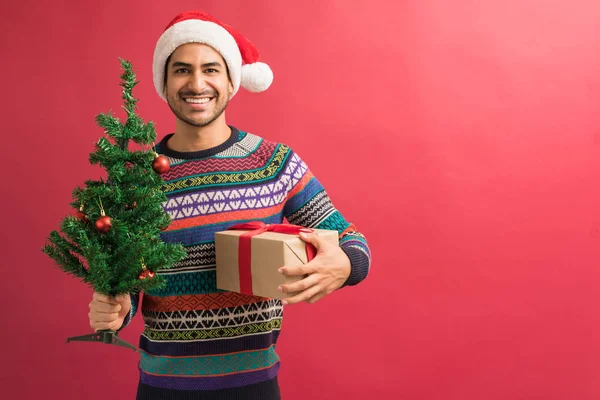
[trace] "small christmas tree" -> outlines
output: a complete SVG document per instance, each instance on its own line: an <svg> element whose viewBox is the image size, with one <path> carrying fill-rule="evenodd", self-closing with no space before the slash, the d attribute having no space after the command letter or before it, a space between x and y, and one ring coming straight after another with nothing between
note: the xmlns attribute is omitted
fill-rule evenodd
<svg viewBox="0 0 600 400"><path fill-rule="evenodd" d="M129 141L145 146L151 146L157 137L152 123L145 124L136 113L136 100L131 93L137 82L130 63L120 59L124 71L121 77L121 84L127 117L125 124L110 113L97 115L96 121L108 137L100 138L89 158L91 164L99 164L107 170L107 180L86 180L84 188L74 188L72 206L76 209L75 213L63 219L60 227L61 233L54 231L50 233L49 242L42 250L54 260L62 270L77 277L91 286L96 292L110 296L151 290L164 286L164 279L155 272L169 267L186 255L183 246L164 243L160 238L160 232L168 227L170 219L161 206L167 199L161 188L164 182L160 175L170 169L167 157L157 155L153 150L129 151ZM95 334L76 337L66 340L101 341L135 348L117 337L114 331L102 331Z"/></svg>

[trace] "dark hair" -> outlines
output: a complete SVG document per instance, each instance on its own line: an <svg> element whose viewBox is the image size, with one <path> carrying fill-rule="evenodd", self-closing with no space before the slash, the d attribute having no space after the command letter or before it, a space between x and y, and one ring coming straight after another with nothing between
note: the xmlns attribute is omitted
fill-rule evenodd
<svg viewBox="0 0 600 400"><path fill-rule="evenodd" d="M163 84L163 91L165 87L166 88L167 83L168 65L170 61L171 57L171 55L169 55L165 63L164 71Z"/></svg>

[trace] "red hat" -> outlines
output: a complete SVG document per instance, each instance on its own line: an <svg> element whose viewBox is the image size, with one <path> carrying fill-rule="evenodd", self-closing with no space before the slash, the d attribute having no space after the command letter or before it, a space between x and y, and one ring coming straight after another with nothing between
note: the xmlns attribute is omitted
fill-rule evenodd
<svg viewBox="0 0 600 400"><path fill-rule="evenodd" d="M153 60L153 75L155 88L161 97L166 100L163 89L165 68L165 64L169 56L180 46L187 43L202 43L210 46L220 53L228 67L230 78L234 87L232 98L240 86L252 92L260 92L266 90L271 84L273 80L273 73L268 65L258 61L259 53L255 46L247 39L228 25L222 23L206 13L199 11L191 11L179 14L170 22L156 44Z"/></svg>

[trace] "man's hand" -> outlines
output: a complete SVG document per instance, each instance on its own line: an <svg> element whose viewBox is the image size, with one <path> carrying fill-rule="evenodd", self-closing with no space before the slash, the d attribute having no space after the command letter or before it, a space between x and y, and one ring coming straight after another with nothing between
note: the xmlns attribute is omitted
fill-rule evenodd
<svg viewBox="0 0 600 400"><path fill-rule="evenodd" d="M104 330L118 330L122 325L132 306L130 294L120 295L115 298L107 296L94 292L92 300L89 305L90 310L89 314L90 325L95 331Z"/></svg>
<svg viewBox="0 0 600 400"><path fill-rule="evenodd" d="M312 304L340 288L345 283L351 272L351 267L350 260L339 246L332 245L319 236L315 232L309 233L301 232L300 236L303 240L315 246L317 253L313 259L305 265L296 267L290 267L284 266L278 271L287 276L300 276L309 275L303 279L294 283L280 286L279 290L285 293L289 293L300 292L295 295L282 301L283 304L292 304L304 301Z"/></svg>

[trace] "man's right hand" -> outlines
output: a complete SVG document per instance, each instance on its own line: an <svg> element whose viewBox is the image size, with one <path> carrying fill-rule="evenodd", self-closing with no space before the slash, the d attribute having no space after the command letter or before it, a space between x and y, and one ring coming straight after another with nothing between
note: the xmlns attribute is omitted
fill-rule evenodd
<svg viewBox="0 0 600 400"><path fill-rule="evenodd" d="M131 308L131 298L129 294L119 295L115 297L107 296L94 292L92 300L89 305L90 310L89 315L90 325L95 331L104 330L118 330L122 325Z"/></svg>

